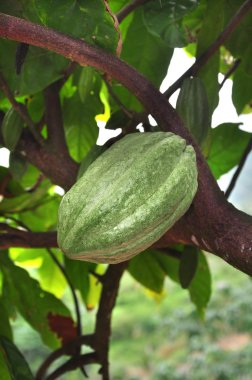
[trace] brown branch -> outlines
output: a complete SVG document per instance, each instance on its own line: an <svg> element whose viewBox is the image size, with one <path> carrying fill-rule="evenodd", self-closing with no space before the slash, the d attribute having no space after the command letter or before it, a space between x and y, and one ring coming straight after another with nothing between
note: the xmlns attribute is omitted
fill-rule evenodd
<svg viewBox="0 0 252 380"><path fill-rule="evenodd" d="M114 56L100 49L89 45L83 41L75 39L45 27L11 16L0 14L0 36L48 49L64 56L84 66L90 65L106 73L121 83L136 96L150 114L155 118L161 129L175 133L186 139L187 143L193 145L197 156L198 172L198 190L192 206L180 221L169 231L165 235L158 244L163 248L171 242L182 242L188 244L192 244L216 254L232 265L248 274L252 274L252 218L232 207L226 200L223 193L219 189L212 175L198 146L197 146L175 111L160 92L147 80L134 69ZM71 176L71 170L66 170L65 175L58 177L57 169L61 169L62 163L57 162L58 166L54 173L49 168L44 168L56 184L60 178L62 184L64 180L70 183L74 182ZM34 162L37 155L34 150Z"/></svg>
<svg viewBox="0 0 252 380"><path fill-rule="evenodd" d="M67 154L64 156L58 154L50 150L47 145L41 146L35 141L33 137L24 130L21 137L16 149L24 153L27 160L35 166L40 169L43 174L47 177L54 183L60 186L66 190L70 189L75 182L77 177L78 169L79 165Z"/></svg>
<svg viewBox="0 0 252 380"><path fill-rule="evenodd" d="M244 151L238 166L235 172L227 189L225 193L225 197L228 199L235 186L239 176L243 168L248 156L252 149L252 137L251 137Z"/></svg>
<svg viewBox="0 0 252 380"><path fill-rule="evenodd" d="M2 227L0 230L1 231L0 238L0 249L7 249L13 247L36 248L57 247L57 237L55 231L51 232L33 232L22 230L17 229L12 227L10 231L10 226L4 230Z"/></svg>
<svg viewBox="0 0 252 380"><path fill-rule="evenodd" d="M101 297L97 314L96 319L95 333L94 342L94 347L99 359L99 363L101 363L102 367L100 372L103 380L109 380L109 365L108 361L109 341L111 333L111 319L113 308L114 308L121 278L127 266L128 262L124 262L119 264L109 266L104 276L103 281L103 285Z"/></svg>
<svg viewBox="0 0 252 380"><path fill-rule="evenodd" d="M133 0L132 2L128 4L122 9L117 13L117 19L120 24L124 19L125 18L138 7L149 1L150 0Z"/></svg>
<svg viewBox="0 0 252 380"><path fill-rule="evenodd" d="M47 141L49 149L53 151L62 156L69 155L69 154L65 138L64 128L62 116L62 112L59 93L61 86L61 81L50 84L44 91L45 99L45 121L47 125L48 137Z"/></svg>
<svg viewBox="0 0 252 380"><path fill-rule="evenodd" d="M169 99L173 93L177 91L181 86L184 80L185 79L192 76L195 76L214 54L227 39L240 23L252 8L252 0L246 0L238 10L233 17L226 26L225 28L215 41L211 44L205 52L198 57L193 65L175 82L163 93Z"/></svg>
<svg viewBox="0 0 252 380"><path fill-rule="evenodd" d="M51 374L45 379L47 380L54 380L58 378L65 373L76 369L89 364L99 363L95 352L90 352L92 353L82 354L84 355L75 356L70 359L65 363L58 368Z"/></svg>
<svg viewBox="0 0 252 380"><path fill-rule="evenodd" d="M36 126L31 119L26 108L23 104L16 101L14 96L11 91L5 79L1 73L0 74L0 87L2 91L8 99L17 113L18 113L24 122L28 127L31 133L36 140L40 145L43 145L44 141L40 134L39 133L36 129Z"/></svg>
<svg viewBox="0 0 252 380"><path fill-rule="evenodd" d="M48 369L52 363L61 357L65 355L69 355L69 353L74 352L75 352L77 348L81 347L82 345L86 345L92 348L93 346L93 335L85 335L80 337L79 337L70 342L51 353L42 364L37 372L35 379L36 380L43 380L48 370Z"/></svg>
<svg viewBox="0 0 252 380"><path fill-rule="evenodd" d="M234 63L231 68L227 71L221 83L220 84L219 90L220 89L221 89L225 83L228 78L234 73L240 64L241 63L241 59L236 59Z"/></svg>

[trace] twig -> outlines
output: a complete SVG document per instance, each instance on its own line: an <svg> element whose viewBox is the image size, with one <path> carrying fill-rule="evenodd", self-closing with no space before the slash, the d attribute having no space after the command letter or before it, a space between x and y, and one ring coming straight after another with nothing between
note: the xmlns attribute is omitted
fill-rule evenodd
<svg viewBox="0 0 252 380"><path fill-rule="evenodd" d="M200 70L214 54L236 28L252 7L252 0L246 0L238 10L226 26L225 28L215 41L211 44L205 52L198 57L193 65L175 82L163 93L169 99L176 90L180 88L185 78L191 77L196 75Z"/></svg>
<svg viewBox="0 0 252 380"><path fill-rule="evenodd" d="M64 277L71 291L75 308L76 317L77 325L77 332L79 337L81 336L82 332L81 318L79 304L76 294L75 290L67 273L64 267L59 261L50 248L47 248L47 250L50 256L56 265L60 270Z"/></svg>
<svg viewBox="0 0 252 380"><path fill-rule="evenodd" d="M128 4L117 13L117 18L119 23L121 23L123 20L125 18L133 11L138 7L143 4L148 2L150 0L133 0L132 2Z"/></svg>
<svg viewBox="0 0 252 380"><path fill-rule="evenodd" d="M128 109L124 105L118 97L114 92L111 85L110 84L108 80L107 80L105 75L104 74L103 79L105 82L108 89L109 93L114 100L118 105L124 113L129 119L132 119L134 115L134 113Z"/></svg>
<svg viewBox="0 0 252 380"><path fill-rule="evenodd" d="M112 311L114 307L116 300L119 288L120 281L123 274L128 264L127 262L123 262L116 265L109 265L103 279L103 285L101 297L99 306L96 317L95 335L94 346L98 356L100 362L102 366L101 370L102 378L104 380L109 380L109 367L108 358L109 342L111 331L111 321Z"/></svg>
<svg viewBox="0 0 252 380"><path fill-rule="evenodd" d="M243 168L249 154L252 149L252 137L251 137L243 153L242 157L236 170L226 191L225 193L225 197L228 199L235 186L239 176Z"/></svg>
<svg viewBox="0 0 252 380"><path fill-rule="evenodd" d="M40 145L44 145L44 141L43 139L37 130L35 125L31 119L26 108L23 104L16 101L5 79L2 74L1 72L0 74L0 87L1 89L12 105L16 112L18 112L21 117L29 129L35 139Z"/></svg>
<svg viewBox="0 0 252 380"><path fill-rule="evenodd" d="M109 14L113 20L115 29L118 35L118 41L117 45L116 52L117 57L120 57L122 48L122 35L119 26L119 22L116 15L113 13L110 7L109 2L108 0L104 0L106 10Z"/></svg>
<svg viewBox="0 0 252 380"><path fill-rule="evenodd" d="M65 363L58 368L51 374L45 379L48 380L54 380L56 379L65 373L76 369L80 367L80 366L84 366L90 364L99 363L97 356L95 352L91 352L86 354L77 356L70 359Z"/></svg>
<svg viewBox="0 0 252 380"><path fill-rule="evenodd" d="M50 365L56 360L62 356L66 355L70 352L74 352L76 349L82 345L86 345L92 348L93 346L93 335L83 335L85 336L78 337L72 341L61 347L50 354L42 364L37 372L35 379L38 380L43 380L44 377Z"/></svg>
<svg viewBox="0 0 252 380"><path fill-rule="evenodd" d="M241 63L241 59L236 59L234 63L231 68L227 71L221 83L220 84L219 89L221 89L225 83L228 78L234 73L240 64Z"/></svg>

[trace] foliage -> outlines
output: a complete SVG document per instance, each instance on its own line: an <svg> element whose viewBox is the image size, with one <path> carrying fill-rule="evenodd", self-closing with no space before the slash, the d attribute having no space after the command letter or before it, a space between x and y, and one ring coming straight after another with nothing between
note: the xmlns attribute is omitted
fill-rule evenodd
<svg viewBox="0 0 252 380"><path fill-rule="evenodd" d="M63 182L53 180L52 172L61 179L68 170L76 177L81 162L79 177L111 142L101 149L96 146L99 129L96 121L107 121L107 129L121 128L122 134L135 133L140 122L145 132L160 129L149 124L148 116L135 94L102 72L90 67L79 67L62 56L43 49L0 38L0 144L11 151L9 168L0 167L0 234L0 377L7 380L33 379L26 362L16 346L11 326L18 313L39 333L44 344L54 350L69 343L81 334L81 319L86 320L86 310L98 309L95 331L102 332L101 316L106 307L102 297L109 293L108 323L115 302L120 279L125 267L117 271L102 265L68 260L57 248L54 232L57 228L57 214L62 195L55 185ZM111 0L108 8L105 0L85 0L37 1L1 0L0 12L25 19L57 30L115 55L121 37L111 14L118 12L123 49L120 58L132 66L158 88L165 77L175 48L183 48L193 56L199 57L218 36L242 4L242 0L229 1L191 0L152 0L143 2L123 18L121 10L131 2L124 0ZM217 179L240 163L251 140L251 134L241 130L240 125L227 122L211 130L211 117L217 105L220 87L217 76L221 72L233 80L232 99L238 114L251 112L251 93L252 73L250 40L252 16L250 12L223 43L193 77L184 81L177 106L178 111L188 129L200 144L213 174ZM211 293L211 277L204 251L180 243L168 248L150 248L129 261L127 271L154 299L164 298L164 284L167 277L182 287L189 295L200 317L204 318ZM62 296L70 290L75 306L71 308ZM72 358L78 357L79 350L74 347L64 353ZM29 236L36 237L37 245L32 246ZM99 351L97 340L89 345ZM46 233L46 242L41 243L41 233ZM242 62L232 71L233 65L238 59ZM80 301L85 305L80 318ZM219 352L212 352L213 362ZM106 325L105 332L109 334L110 328ZM97 362L95 354L92 359Z"/></svg>

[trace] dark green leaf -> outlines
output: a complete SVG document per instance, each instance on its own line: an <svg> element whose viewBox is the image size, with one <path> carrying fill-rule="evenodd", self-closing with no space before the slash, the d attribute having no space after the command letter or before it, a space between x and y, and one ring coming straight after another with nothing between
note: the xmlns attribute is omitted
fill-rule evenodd
<svg viewBox="0 0 252 380"><path fill-rule="evenodd" d="M86 305L88 306L87 304L88 296L90 288L89 275L91 272L95 271L96 265L96 264L80 261L71 260L66 257L64 258L65 262L65 266L66 270L71 282L76 289L80 290L82 297Z"/></svg>
<svg viewBox="0 0 252 380"><path fill-rule="evenodd" d="M252 16L251 12L247 12L247 14L240 23L230 35L226 42L225 41L225 45L234 57L238 57L241 58L242 63L244 71L248 75L252 75L251 49L252 21ZM234 0L225 3L225 23L227 24L231 18L235 15L239 8L244 2L244 0Z"/></svg>
<svg viewBox="0 0 252 380"><path fill-rule="evenodd" d="M6 255L0 255L0 263L4 276L4 285L8 293L9 297L15 305L22 316L32 327L40 333L41 337L45 344L52 348L56 348L60 345L60 341L50 328L48 319L50 315L71 317L70 312L62 302L50 293L43 291L40 287L38 282L29 276L29 274L23 269L14 265Z"/></svg>
<svg viewBox="0 0 252 380"><path fill-rule="evenodd" d="M124 42L121 58L134 67L158 87L160 86L166 74L169 63L173 53L173 49L169 48L160 37L154 35L149 32L143 20L143 16L141 10L139 10L134 13L133 19L128 28L126 38ZM138 111L142 109L142 107L133 95L116 83L113 88L113 89L122 101L124 105L130 109Z"/></svg>
<svg viewBox="0 0 252 380"><path fill-rule="evenodd" d="M61 196L56 195L46 197L43 201L43 198L37 207L29 211L23 211L19 216L20 220L29 228L33 230L34 232L55 230L57 225L57 216L59 204L61 200Z"/></svg>
<svg viewBox="0 0 252 380"><path fill-rule="evenodd" d="M222 175L231 170L234 166L238 164L242 156L244 150L251 136L249 133L242 131L238 128L239 124L225 123L215 128L211 131L212 142L210 148L210 152L208 158L208 163L214 175L217 179Z"/></svg>
<svg viewBox="0 0 252 380"><path fill-rule="evenodd" d="M201 55L209 46L212 42L213 43L223 28L224 22L224 11L223 9L224 5L222 1L216 0L212 0L207 2L207 6L204 17L202 27L198 36L197 57ZM203 80L207 92L210 113L211 115L217 105L219 97L218 98L219 86L218 79L219 67L220 55L217 51L201 69L198 76Z"/></svg>
<svg viewBox="0 0 252 380"><path fill-rule="evenodd" d="M7 168L0 166L0 182L1 184L5 184L4 188L1 190L4 190L4 194L2 195L9 196L17 196L24 193L24 189L22 188L18 182L12 179L12 176L8 168Z"/></svg>
<svg viewBox="0 0 252 380"><path fill-rule="evenodd" d="M187 45L186 38L186 30L181 26L183 17L192 11L199 4L199 0L184 0L180 1L166 0L158 1L154 0L152 1L148 1L144 6L144 20L147 27L150 32L156 36L161 37L167 45L173 48L176 47L181 47Z"/></svg>
<svg viewBox="0 0 252 380"><path fill-rule="evenodd" d="M22 178L26 171L28 167L28 163L27 161L20 153L16 152L12 152L10 153L9 162L9 168L11 172L14 179L18 181Z"/></svg>
<svg viewBox="0 0 252 380"><path fill-rule="evenodd" d="M23 356L16 346L9 340L5 337L0 336L0 370L1 380L35 380L28 365Z"/></svg>
<svg viewBox="0 0 252 380"><path fill-rule="evenodd" d="M165 274L163 270L155 256L155 252L151 251L147 251L134 257L129 263L128 270L132 277L142 285L147 288L157 293L161 293L163 289Z"/></svg>
<svg viewBox="0 0 252 380"><path fill-rule="evenodd" d="M182 254L179 267L179 278L181 286L185 289L188 288L192 281L195 275L197 269L198 263L199 253L197 248L189 246L186 246Z"/></svg>
<svg viewBox="0 0 252 380"><path fill-rule="evenodd" d="M90 96L92 90L94 86L96 76L95 78L96 71L93 69L95 68L89 67L88 66L83 68L82 68L80 76L78 85L78 89L81 101L84 103L85 102L87 97Z"/></svg>
<svg viewBox="0 0 252 380"><path fill-rule="evenodd" d="M20 138L22 132L23 126L23 122L19 114L12 108L10 108L6 113L3 120L2 125L2 133L5 145L10 151L14 150Z"/></svg>
<svg viewBox="0 0 252 380"><path fill-rule="evenodd" d="M71 98L65 98L63 107L64 119L64 123L66 130L66 136L71 155L76 161L80 162L90 149L96 142L98 137L98 128L94 118L97 114L102 112L102 105L99 98L100 82L97 76L97 80L95 84L95 88L83 104L77 91Z"/></svg>
<svg viewBox="0 0 252 380"><path fill-rule="evenodd" d="M9 199L5 198L0 204L0 213L14 213L23 211L28 209L32 209L37 207L41 204L48 200L48 193L47 195L48 190L51 186L51 185L50 181L46 179L40 185L37 189L30 193L27 192L16 197L10 198Z"/></svg>
<svg viewBox="0 0 252 380"><path fill-rule="evenodd" d="M251 92L252 84L252 75L248 75L243 69L243 64L235 71L233 80L232 99L235 107L238 114L242 113L242 112L246 105L250 103L252 100L252 90Z"/></svg>
<svg viewBox="0 0 252 380"><path fill-rule="evenodd" d="M0 336L4 336L11 340L12 340L12 329L9 320L8 310L5 304L5 299L4 301L3 297L0 297ZM0 378L1 380L1 376Z"/></svg>
<svg viewBox="0 0 252 380"><path fill-rule="evenodd" d="M194 77L196 78L187 78L183 83L177 101L176 108L183 121L198 143L201 144L205 138L207 134L210 127L210 120L208 102L207 95L204 84L200 78Z"/></svg>
<svg viewBox="0 0 252 380"><path fill-rule="evenodd" d="M211 275L209 267L206 259L203 253L200 251L197 270L191 283L190 282L189 291L191 300L196 306L199 313L203 318L204 312L210 299L211 293Z"/></svg>

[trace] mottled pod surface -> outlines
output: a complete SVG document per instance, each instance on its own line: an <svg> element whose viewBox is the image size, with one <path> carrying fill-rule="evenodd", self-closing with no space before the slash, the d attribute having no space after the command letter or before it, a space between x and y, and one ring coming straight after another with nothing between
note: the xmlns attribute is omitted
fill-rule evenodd
<svg viewBox="0 0 252 380"><path fill-rule="evenodd" d="M58 223L58 245L69 258L101 263L118 263L129 259L153 244L187 211L193 199L197 189L197 169L194 149L186 144L185 140L171 133L161 132L153 133L137 133L128 135L117 142L94 161L84 174L64 196L60 205Z"/></svg>

